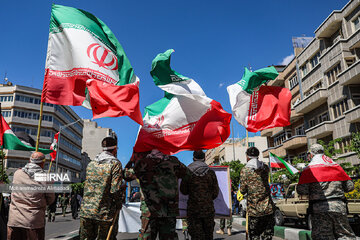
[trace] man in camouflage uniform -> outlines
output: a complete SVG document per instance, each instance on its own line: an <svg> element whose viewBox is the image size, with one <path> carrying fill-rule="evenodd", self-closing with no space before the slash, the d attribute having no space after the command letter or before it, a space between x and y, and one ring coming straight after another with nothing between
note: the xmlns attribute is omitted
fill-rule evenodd
<svg viewBox="0 0 360 240"><path fill-rule="evenodd" d="M117 154L117 140L111 137L105 137L102 141L103 152L96 156L97 157L88 164L86 172L86 178L84 188L84 194L81 206L80 219L80 240L99 239L106 239L107 235L117 213L121 208L123 200L122 176L122 166L119 160L116 158ZM118 224L118 216L115 221L111 236L111 239L116 239Z"/></svg>
<svg viewBox="0 0 360 240"><path fill-rule="evenodd" d="M146 157L139 159L135 157L132 159L137 159L134 164L134 171L136 176L140 182L140 186L144 195L146 204L150 212L150 217L151 239L155 240L159 233L159 240L169 240L178 239L176 231L176 217L179 213L178 204L178 179L183 178L189 174L187 167L179 161L176 157L163 154L157 150L153 150Z"/></svg>
<svg viewBox="0 0 360 240"><path fill-rule="evenodd" d="M141 228L139 231L138 240L150 240L151 238L151 230L149 222L150 220L150 213L149 209L146 204L143 192L142 191L141 186L140 188L140 195L141 193L140 201L140 205L141 217L140 215L141 223ZM125 167L124 172L124 179L129 182L135 180L139 181L138 180L136 176L133 167L134 169L134 164L137 160L147 157L145 156L151 152L143 152L145 153L140 153L134 154L130 160Z"/></svg>
<svg viewBox="0 0 360 240"><path fill-rule="evenodd" d="M61 198L60 197L60 202L62 210L62 214L64 218L66 214L66 210L69 203L69 199L66 195L65 192Z"/></svg>
<svg viewBox="0 0 360 240"><path fill-rule="evenodd" d="M188 167L191 173L190 177L185 179L181 182L180 191L185 195L190 195L187 204L187 214L188 230L192 239L203 240L212 240L215 223L214 221L215 211L213 200L218 196L219 190L218 182L214 172L205 162L205 155L203 151L199 150L200 151L194 151L193 156L194 162L189 165Z"/></svg>
<svg viewBox="0 0 360 240"><path fill-rule="evenodd" d="M231 231L232 227L233 219L231 216L229 219L221 218L220 221L219 227L220 229L215 232L222 235L226 233L224 231L226 226L227 230L227 234L230 236L232 235Z"/></svg>
<svg viewBox="0 0 360 240"><path fill-rule="evenodd" d="M348 222L347 213L346 199L343 193L352 191L354 188L354 183L350 180L346 181L338 181L316 182L301 184L297 185L296 191L301 195L309 195L309 210L308 208L312 223L317 223L312 225L312 240L338 239L357 239ZM319 144L313 144L310 149L311 162L320 156L324 156L324 148Z"/></svg>
<svg viewBox="0 0 360 240"><path fill-rule="evenodd" d="M246 150L247 159L247 163L240 173L240 190L243 195L247 194L247 204L249 235L250 240L258 240L262 239L266 240L271 239L274 233L274 204L272 200L268 179L269 179L269 167L262 162L258 160L259 150L255 147L251 147Z"/></svg>

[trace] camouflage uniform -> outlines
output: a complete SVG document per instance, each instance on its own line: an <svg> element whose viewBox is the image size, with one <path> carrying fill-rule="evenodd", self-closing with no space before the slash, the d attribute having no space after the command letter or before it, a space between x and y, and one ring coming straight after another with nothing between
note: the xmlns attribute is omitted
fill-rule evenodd
<svg viewBox="0 0 360 240"><path fill-rule="evenodd" d="M191 172L191 176L183 180L180 187L181 192L185 195L190 195L187 204L188 227L190 236L194 239L205 240L209 240L213 239L213 234L215 222L214 223L215 210L213 201L218 196L219 190L218 182L215 174L213 170L211 170L207 164L201 161L195 161L188 166Z"/></svg>
<svg viewBox="0 0 360 240"><path fill-rule="evenodd" d="M123 189L121 189L122 177L122 167L120 161L109 152L104 151L88 164L86 174L86 178L84 188L84 194L81 206L80 219L80 239L106 239L110 227L117 211L121 209L124 193ZM111 239L116 239L117 230L118 226L117 222L118 218L115 221Z"/></svg>
<svg viewBox="0 0 360 240"><path fill-rule="evenodd" d="M151 230L149 222L150 220L150 212L146 204L144 197L144 195L141 188L140 189L140 195L141 193L140 202L140 208L141 214L140 218L141 222L141 228L139 231L138 240L147 240L151 239ZM133 162L129 162L126 166L124 170L124 179L129 182L129 181L136 180L136 176L132 167Z"/></svg>
<svg viewBox="0 0 360 240"><path fill-rule="evenodd" d="M60 198L60 202L62 210L62 214L64 218L65 216L67 207L69 203L69 198L65 195Z"/></svg>
<svg viewBox="0 0 360 240"><path fill-rule="evenodd" d="M225 227L225 224L227 229L231 229L232 227L233 220L231 216L229 219L221 218L220 221L220 226L219 224L220 229L224 231ZM225 223L226 221L226 225Z"/></svg>
<svg viewBox="0 0 360 240"><path fill-rule="evenodd" d="M134 169L135 173L139 180L142 191L144 195L146 204L151 214L150 217L151 239L156 239L158 232L159 234L159 239L162 240L178 239L176 231L176 217L179 213L178 204L178 179L185 177L188 173L187 167L179 161L176 157L164 155L158 152L156 155L153 149L152 153L143 158L139 159L135 162Z"/></svg>
<svg viewBox="0 0 360 240"><path fill-rule="evenodd" d="M275 225L273 213L274 213L274 204L271 197L270 189L268 180L269 178L269 167L261 162L257 160L259 165L257 169L250 168L247 164L241 171L240 176L240 190L242 194L247 194L247 210L249 218L249 235L250 239L272 239L274 232L274 225Z"/></svg>
<svg viewBox="0 0 360 240"><path fill-rule="evenodd" d="M354 188L354 183L350 180L346 181L341 181L321 182L302 184L298 185L296 189L299 195L309 195L310 204L309 209L311 216L311 221L314 223L312 227L312 239L316 240L319 239L355 239L355 235L350 226L347 217L347 210L344 193L352 191Z"/></svg>

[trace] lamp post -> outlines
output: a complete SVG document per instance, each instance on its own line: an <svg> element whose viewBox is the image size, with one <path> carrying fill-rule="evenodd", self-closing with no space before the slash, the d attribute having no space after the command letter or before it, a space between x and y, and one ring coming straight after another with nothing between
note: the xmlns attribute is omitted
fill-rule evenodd
<svg viewBox="0 0 360 240"><path fill-rule="evenodd" d="M60 150L60 144L61 132L64 128L65 129L70 126L73 125L83 119L81 119L81 118L76 121L75 121L63 126L60 126L59 130L58 141L57 147L56 162L55 172L57 173L58 171L58 161Z"/></svg>

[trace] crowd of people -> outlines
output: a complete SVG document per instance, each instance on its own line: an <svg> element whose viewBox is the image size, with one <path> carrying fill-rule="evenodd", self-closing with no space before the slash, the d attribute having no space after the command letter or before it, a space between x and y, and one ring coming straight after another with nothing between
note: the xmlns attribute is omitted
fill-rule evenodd
<svg viewBox="0 0 360 240"><path fill-rule="evenodd" d="M156 239L165 240L178 239L176 231L176 218L179 214L178 200L180 191L183 195L188 195L186 225L191 238L195 240L213 240L215 210L214 201L219 193L219 186L215 173L205 162L205 153L201 150L193 152L193 162L187 166L180 162L177 157L164 154L155 149L149 152L133 153L131 158L124 168L117 158L117 140L109 136L101 141L103 151L87 166L83 197L80 208L80 240L101 239L117 239L119 212L125 200L126 181L138 180L140 187L140 194L141 228L137 239ZM325 181L300 184L297 190L300 195L309 195L309 210L313 219L318 223L313 226L312 239L356 239L347 219L346 206L344 199L344 193L354 190L354 183L350 180L345 181ZM255 147L251 147L246 150L247 163L240 173L240 192L247 200L248 228L250 240L272 239L274 232L274 214L276 207L271 196L269 184L269 167L259 160L259 150ZM19 192L13 192L11 196L10 210L8 224L8 240L27 239L44 239L45 231L45 210L48 205L48 221L52 221L56 218L53 213L56 208L55 193ZM35 173L43 171L45 157L42 153L36 152L31 155L30 162L23 168L16 171L13 180L13 184L45 184L40 182L36 182L33 177ZM59 196L64 215L67 206L70 202L72 206L72 217L77 218L78 196L74 193L69 200L66 195ZM310 150L310 157L312 162L324 155L324 148L318 144L313 144ZM231 217L225 225L225 218L221 223L218 233L223 234L226 226L231 236ZM181 182L179 187L179 178Z"/></svg>

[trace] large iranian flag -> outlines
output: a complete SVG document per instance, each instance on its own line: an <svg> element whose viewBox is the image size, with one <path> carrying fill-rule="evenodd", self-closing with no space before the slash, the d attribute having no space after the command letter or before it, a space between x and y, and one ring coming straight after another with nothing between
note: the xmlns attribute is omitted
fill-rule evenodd
<svg viewBox="0 0 360 240"><path fill-rule="evenodd" d="M170 64L170 56L174 50L170 49L163 53L157 55L152 64L151 74L156 85L160 88L165 91L165 96L158 101L146 107L143 119L144 125L140 128L134 150L136 152L142 152L157 149L165 154L174 154L183 150L193 150L208 149L216 147L222 144L228 137L230 133L230 128L231 114L224 111L219 103L207 97L200 86L194 80L184 76L171 69Z"/></svg>
<svg viewBox="0 0 360 240"><path fill-rule="evenodd" d="M274 67L267 67L251 72L246 67L243 77L238 83L228 86L227 89L234 118L250 132L255 132L270 128L286 126L290 125L291 99L291 92L286 88L271 86L266 86L262 84L277 77L278 73Z"/></svg>
<svg viewBox="0 0 360 240"><path fill-rule="evenodd" d="M117 117L127 115L135 121L142 124L142 119L139 107L139 80L136 76L126 55L122 47L112 32L100 19L89 13L79 9L57 5L53 5L52 7L46 64L46 69L42 95L42 101L55 104L79 106L82 105L88 108L92 108L94 118L105 117Z"/></svg>
<svg viewBox="0 0 360 240"><path fill-rule="evenodd" d="M297 169L287 162L281 158L274 154L270 152L269 156L270 166L272 168L285 168L293 175L299 172Z"/></svg>
<svg viewBox="0 0 360 240"><path fill-rule="evenodd" d="M25 144L16 136L7 123L1 114L0 115L1 119L0 134L0 144L4 149L13 150L31 151L35 151L35 147ZM43 153L46 154L53 152L53 150L40 148L39 147L38 151Z"/></svg>
<svg viewBox="0 0 360 240"><path fill-rule="evenodd" d="M340 181L346 181L351 179L346 173L340 165L335 162L329 157L323 154L316 154L312 159L308 166L302 171L299 180L299 184L303 184L319 182Z"/></svg>

